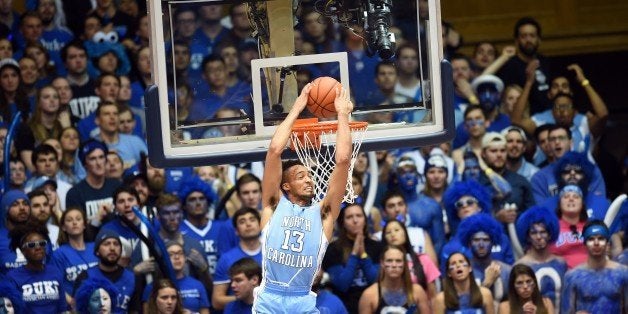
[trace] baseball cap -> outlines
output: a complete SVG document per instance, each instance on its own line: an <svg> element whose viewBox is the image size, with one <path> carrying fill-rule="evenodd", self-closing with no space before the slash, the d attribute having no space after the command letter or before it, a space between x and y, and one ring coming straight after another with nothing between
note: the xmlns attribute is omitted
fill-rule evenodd
<svg viewBox="0 0 628 314"><path fill-rule="evenodd" d="M19 64L15 59L11 58L5 58L1 60L0 61L0 71L1 71L6 67L12 67L19 72L20 70Z"/></svg>
<svg viewBox="0 0 628 314"><path fill-rule="evenodd" d="M252 38L245 38L238 46L238 50L242 51L245 50L250 50L252 49L257 50L258 48L258 42L256 39Z"/></svg>
<svg viewBox="0 0 628 314"><path fill-rule="evenodd" d="M501 131L501 135L502 135L505 137L508 133L512 131L517 132L520 134L523 140L523 141L527 141L527 137L524 130L522 128L515 126L509 126Z"/></svg>
<svg viewBox="0 0 628 314"><path fill-rule="evenodd" d="M117 240L121 243L120 237L118 233L115 231L107 229L100 231L95 240L94 252L95 254L98 250L100 245L106 240L112 238Z"/></svg>
<svg viewBox="0 0 628 314"><path fill-rule="evenodd" d="M482 148L485 148L492 145L506 145L506 141L505 137L501 134L496 132L488 132L483 136L482 141Z"/></svg>
<svg viewBox="0 0 628 314"><path fill-rule="evenodd" d="M33 189L34 190L44 186L44 185L49 184L53 185L55 189L56 190L58 186L56 179L46 176L41 176L36 178L32 185Z"/></svg>
<svg viewBox="0 0 628 314"><path fill-rule="evenodd" d="M427 173L429 169L435 167L447 169L447 164L445 159L442 155L438 154L431 154L427 159L425 163L424 169L424 173Z"/></svg>
<svg viewBox="0 0 628 314"><path fill-rule="evenodd" d="M106 157L108 150L108 149L106 145L102 142L97 140L92 139L87 141L86 141L81 147L79 151L79 158L83 165L85 165L85 158L95 150L97 149L101 149Z"/></svg>
<svg viewBox="0 0 628 314"><path fill-rule="evenodd" d="M485 75L481 75L476 78L472 83L471 86L475 93L478 93L478 90L480 86L485 84L492 85L497 89L498 93L502 93L502 92L504 88L504 84L502 80L496 76L491 74L487 74Z"/></svg>

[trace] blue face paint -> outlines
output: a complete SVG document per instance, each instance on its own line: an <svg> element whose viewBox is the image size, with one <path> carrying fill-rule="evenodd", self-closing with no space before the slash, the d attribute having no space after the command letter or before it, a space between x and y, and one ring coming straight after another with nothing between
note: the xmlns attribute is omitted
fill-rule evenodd
<svg viewBox="0 0 628 314"><path fill-rule="evenodd" d="M92 293L90 297L88 305L88 309L89 313L100 313L101 311L104 313L111 313L111 299L108 293L104 289L100 288Z"/></svg>
<svg viewBox="0 0 628 314"><path fill-rule="evenodd" d="M418 176L415 172L405 172L399 175L399 183L401 188L405 191L411 191L415 189L419 181Z"/></svg>
<svg viewBox="0 0 628 314"><path fill-rule="evenodd" d="M0 314L14 314L14 310L15 311L12 303L11 300L5 297L0 297Z"/></svg>
<svg viewBox="0 0 628 314"><path fill-rule="evenodd" d="M491 239L487 233L481 231L476 233L475 233L471 239L471 245L474 256L482 258L490 254L491 252L492 243Z"/></svg>

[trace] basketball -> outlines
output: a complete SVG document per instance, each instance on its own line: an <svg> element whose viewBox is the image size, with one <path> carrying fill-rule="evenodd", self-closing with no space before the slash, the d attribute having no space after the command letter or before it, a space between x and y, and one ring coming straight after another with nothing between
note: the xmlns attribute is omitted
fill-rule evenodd
<svg viewBox="0 0 628 314"><path fill-rule="evenodd" d="M319 118L330 118L336 116L336 112L334 102L336 95L336 88L340 88L343 86L338 81L330 77L321 77L312 81L312 87L309 94L307 105L308 110L315 116Z"/></svg>

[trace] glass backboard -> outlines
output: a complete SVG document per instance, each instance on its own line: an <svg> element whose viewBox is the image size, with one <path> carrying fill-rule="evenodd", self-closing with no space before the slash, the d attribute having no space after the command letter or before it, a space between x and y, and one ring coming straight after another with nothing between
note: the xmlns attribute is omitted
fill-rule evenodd
<svg viewBox="0 0 628 314"><path fill-rule="evenodd" d="M284 119L303 86L318 77L327 76L335 78L350 91L355 107L351 120L370 122L362 145L362 150L372 150L419 146L448 140L453 137L453 90L450 65L442 59L440 9L440 1L374 0L332 0L302 1L282 0L250 1L173 1L149 0L154 85L146 91L147 136L151 163L161 167L218 164L263 160L275 128ZM312 116L306 109L300 117L306 118Z"/></svg>

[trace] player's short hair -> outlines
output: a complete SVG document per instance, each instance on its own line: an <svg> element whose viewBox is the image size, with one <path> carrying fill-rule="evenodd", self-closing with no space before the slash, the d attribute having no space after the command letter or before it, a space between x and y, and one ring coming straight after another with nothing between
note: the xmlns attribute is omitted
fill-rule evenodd
<svg viewBox="0 0 628 314"><path fill-rule="evenodd" d="M296 159L291 159L293 160L287 160L282 162L282 178L281 182L282 184L288 181L288 177L287 176L289 172L288 171L291 167L299 165L303 165L303 164L300 160Z"/></svg>
<svg viewBox="0 0 628 314"><path fill-rule="evenodd" d="M159 212L163 207L173 205L177 205L181 206L181 202L178 196L175 195L170 193L162 193L164 194L160 194L155 203L155 206Z"/></svg>

